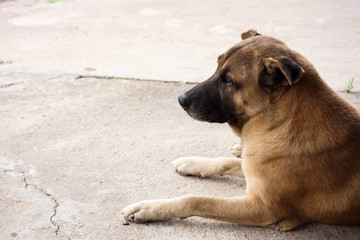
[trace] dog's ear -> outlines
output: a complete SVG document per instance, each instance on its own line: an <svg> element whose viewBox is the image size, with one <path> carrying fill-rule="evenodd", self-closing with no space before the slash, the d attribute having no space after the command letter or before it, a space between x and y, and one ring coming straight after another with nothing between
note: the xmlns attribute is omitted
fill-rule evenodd
<svg viewBox="0 0 360 240"><path fill-rule="evenodd" d="M292 58L283 57L276 59L270 57L263 59L264 65L264 71L261 75L260 80L260 85L267 87L271 87L276 85L280 83L284 85L292 85L298 82L305 72L302 67L297 64Z"/></svg>
<svg viewBox="0 0 360 240"><path fill-rule="evenodd" d="M241 34L242 41L243 40L247 39L254 36L262 35L258 33L257 32L257 31L253 29L251 29Z"/></svg>

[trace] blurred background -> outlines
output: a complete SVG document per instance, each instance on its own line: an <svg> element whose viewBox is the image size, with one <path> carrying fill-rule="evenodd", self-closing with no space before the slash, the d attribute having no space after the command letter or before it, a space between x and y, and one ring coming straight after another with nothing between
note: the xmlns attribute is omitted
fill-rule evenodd
<svg viewBox="0 0 360 240"><path fill-rule="evenodd" d="M258 0L248 1L228 0L224 1L206 0L176 0L172 1L162 0L104 0L1 0L0 5L0 34L1 38L0 49L0 72L9 71L85 75L109 76L169 81L198 82L206 79L215 71L217 57L240 40L241 33L251 28L256 29L259 33L279 38L309 59L315 66L323 78L336 90L343 90L350 79L355 78L355 89L359 90L360 68L360 1L346 0Z"/></svg>

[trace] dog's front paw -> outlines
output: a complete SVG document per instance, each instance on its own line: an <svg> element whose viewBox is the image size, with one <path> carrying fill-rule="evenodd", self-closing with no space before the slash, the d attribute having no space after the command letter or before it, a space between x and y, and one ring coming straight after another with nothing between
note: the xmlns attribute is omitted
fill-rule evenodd
<svg viewBox="0 0 360 240"><path fill-rule="evenodd" d="M166 214L166 210L161 208L162 201L160 200L146 200L148 201L144 201L132 204L124 208L121 212L126 220L131 222L142 223L153 221L163 220L167 219Z"/></svg>
<svg viewBox="0 0 360 240"><path fill-rule="evenodd" d="M173 161L172 163L175 168L176 172L184 176L191 176L204 177L212 175L212 174L209 168L209 159L205 158L197 157L182 157L184 158L179 158Z"/></svg>
<svg viewBox="0 0 360 240"><path fill-rule="evenodd" d="M242 153L242 144L240 143L236 143L232 146L231 153L231 154L237 157L241 157Z"/></svg>

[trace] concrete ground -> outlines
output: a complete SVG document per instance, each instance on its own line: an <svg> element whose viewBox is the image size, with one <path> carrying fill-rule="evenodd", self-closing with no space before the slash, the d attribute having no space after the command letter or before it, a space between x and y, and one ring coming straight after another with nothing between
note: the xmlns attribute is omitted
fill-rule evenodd
<svg viewBox="0 0 360 240"><path fill-rule="evenodd" d="M240 39L240 33L254 27L260 32L280 38L309 59L332 88L339 91L346 87L350 79L355 78L354 93L339 93L360 109L359 83L360 55L360 1L290 1L172 1L66 0L55 3L43 0L0 1L0 133L0 239L360 239L360 226L335 226L312 223L290 232L278 232L273 230L219 222L195 217L184 220L174 220L140 225L134 224L126 225L120 210L128 204L146 199L175 197L186 194L196 194L218 196L236 196L244 194L245 180L231 177L214 177L203 179L179 176L170 164L176 157L193 155L210 156L230 156L230 147L237 139L226 125L197 122L189 117L178 105L176 97L194 85L185 82L199 82L210 76L215 68L217 57Z"/></svg>

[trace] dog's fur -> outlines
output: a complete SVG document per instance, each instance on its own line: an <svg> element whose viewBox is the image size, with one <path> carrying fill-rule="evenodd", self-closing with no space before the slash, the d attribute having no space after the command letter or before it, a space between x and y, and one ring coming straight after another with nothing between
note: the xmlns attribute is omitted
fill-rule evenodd
<svg viewBox="0 0 360 240"><path fill-rule="evenodd" d="M243 41L233 47L219 57L217 70L212 77L179 97L179 102L189 115L199 120L211 122L228 123L235 133L242 138L243 148L241 158L219 158L213 159L194 157L176 159L173 163L179 174L208 176L225 174L246 177L246 195L238 198L226 198L195 196L185 196L173 199L145 201L128 206L122 212L127 220L141 222L196 216L249 225L266 226L277 223L276 230L290 230L304 222L313 221L332 224L345 224L356 225L360 224L360 115L357 110L337 95L321 78L310 62L298 53L290 49L282 42L274 38L260 35L254 29L242 34Z"/></svg>

